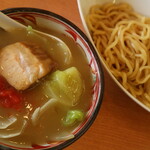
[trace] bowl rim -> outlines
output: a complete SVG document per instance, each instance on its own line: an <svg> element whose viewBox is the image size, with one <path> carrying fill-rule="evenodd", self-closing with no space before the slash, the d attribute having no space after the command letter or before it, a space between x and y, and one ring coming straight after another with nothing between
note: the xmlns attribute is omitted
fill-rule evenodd
<svg viewBox="0 0 150 150"><path fill-rule="evenodd" d="M95 61L97 64L97 65L99 72L100 79L99 84L101 85L99 92L100 90L98 101L95 107L95 109L91 115L88 121L83 127L75 136L75 137L60 144L54 147L50 148L45 148L43 149L50 150L56 150L62 149L70 145L80 138L91 126L96 118L100 109L103 100L104 92L104 87L105 89L104 82L104 75L102 66L98 55L93 45L85 33L78 27L73 23L67 19L62 16L48 10L40 9L40 8L22 7L12 7L14 8L9 8L1 10L3 13L8 14L22 12L20 13L32 12L41 14L51 16L64 22L72 28L82 37L89 47L95 59ZM13 147L13 146L11 147L11 145L7 144L3 146L10 146L12 149Z"/></svg>

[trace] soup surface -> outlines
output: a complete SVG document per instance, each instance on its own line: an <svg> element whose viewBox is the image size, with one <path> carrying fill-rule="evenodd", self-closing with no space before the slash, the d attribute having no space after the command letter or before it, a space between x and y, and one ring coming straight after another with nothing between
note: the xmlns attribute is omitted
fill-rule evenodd
<svg viewBox="0 0 150 150"><path fill-rule="evenodd" d="M67 44L70 49L71 53L71 58L65 60L68 54L62 51L61 45L53 40L53 42L49 39L40 36L31 31L16 30L11 33L2 32L0 38L0 49L8 45L18 42L26 41L28 43L33 43L39 46L49 55L53 62L52 70L45 76L38 80L28 88L24 90L17 90L9 84L8 86L16 92L18 97L21 97L20 102L18 107L12 107L11 104L9 106L0 104L0 134L1 135L0 141L14 146L23 147L31 147L37 145L42 145L53 142L66 140L72 138L73 138L72 131L83 121L91 102L92 96L91 90L92 86L92 80L90 68L88 64L87 60L81 49L71 38L56 32L46 31L64 40L63 41ZM74 118L70 122L66 119L70 118L67 116L74 116L74 115L78 116ZM6 83L5 79L2 78L2 83Z"/></svg>

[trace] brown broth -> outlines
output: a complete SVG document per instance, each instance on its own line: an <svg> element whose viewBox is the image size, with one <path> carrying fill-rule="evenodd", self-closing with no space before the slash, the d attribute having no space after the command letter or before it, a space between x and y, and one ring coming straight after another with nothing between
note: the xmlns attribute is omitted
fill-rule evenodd
<svg viewBox="0 0 150 150"><path fill-rule="evenodd" d="M24 99L24 108L19 112L15 110L11 110L2 108L0 108L0 116L6 114L12 114L17 115L19 119L23 118L25 119L29 122L28 123L22 135L15 137L7 139L0 139L0 142L3 142L14 146L23 147L29 147L34 144L39 144L37 145L46 144L44 143L55 141L56 137L58 137L62 134L72 133L71 132L79 125L77 124L71 127L66 127L62 125L62 119L66 114L69 108L70 109L77 109L81 110L85 113L86 113L88 109L91 102L92 96L91 97L92 79L90 69L85 56L82 51L82 50L78 45L74 43L73 39L70 38L65 35L64 35L57 33L49 32L60 38L64 40L64 41L69 47L71 51L73 57L73 61L68 65L58 64L54 71L60 69L58 70L63 70L65 69L73 66L77 68L81 74L83 81L84 79L85 88L84 93L83 93L79 103L75 106L73 106L70 108L60 105L51 109L49 109L41 119L39 124L37 126L33 126L30 119L31 115L35 109L39 106L43 105L48 99L47 98L41 91L41 83L44 79L44 78L37 83L32 87L22 92ZM47 45L46 47L37 37L37 39L32 37L27 36L25 32L19 30L11 33L12 34L6 33L2 33L0 41L0 48L1 48L9 44L20 41L31 41L40 45L43 49L47 49ZM60 58L60 55L56 55L55 59L56 63ZM55 45L53 45L54 50L55 49Z"/></svg>

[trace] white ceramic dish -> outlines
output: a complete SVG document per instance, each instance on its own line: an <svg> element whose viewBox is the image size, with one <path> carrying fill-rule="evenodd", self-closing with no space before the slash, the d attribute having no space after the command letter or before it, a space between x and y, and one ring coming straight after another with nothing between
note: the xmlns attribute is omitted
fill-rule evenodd
<svg viewBox="0 0 150 150"><path fill-rule="evenodd" d="M150 16L150 8L149 10L150 1L148 0L77 0L79 11L83 25L88 36L92 42L93 43L92 39L89 32L85 19L89 11L90 7L96 4L102 4L108 2L126 2L130 4L131 4L131 5L135 10L136 11L146 16ZM99 56L103 65L108 72L112 78L123 91L133 100L142 107L149 112L150 112L150 108L149 108L144 104L130 94L116 79L110 71L103 60L102 59L100 55ZM95 49L97 48L94 45Z"/></svg>

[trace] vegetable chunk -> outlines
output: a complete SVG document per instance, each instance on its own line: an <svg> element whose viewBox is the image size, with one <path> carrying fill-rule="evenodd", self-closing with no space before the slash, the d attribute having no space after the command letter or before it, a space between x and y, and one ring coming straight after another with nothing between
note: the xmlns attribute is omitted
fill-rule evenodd
<svg viewBox="0 0 150 150"><path fill-rule="evenodd" d="M52 97L58 100L63 104L67 105L68 106L74 106L79 102L80 98L84 91L84 83L81 76L80 72L78 71L76 67L72 67L62 71L58 70L51 74L49 78L49 81L46 81L46 83L44 83L44 87L43 87L45 94L48 97Z"/></svg>
<svg viewBox="0 0 150 150"><path fill-rule="evenodd" d="M84 115L82 111L78 110L72 110L68 111L68 112L66 116L63 120L63 124L66 126L73 126L76 122L80 122L84 119Z"/></svg>
<svg viewBox="0 0 150 150"><path fill-rule="evenodd" d="M44 51L37 45L32 43L22 42L16 42L18 43L11 44L1 49L0 54L0 74L7 80L9 84L16 88L18 90L24 90L28 88L28 87L51 71L53 65L52 61L45 51Z"/></svg>

